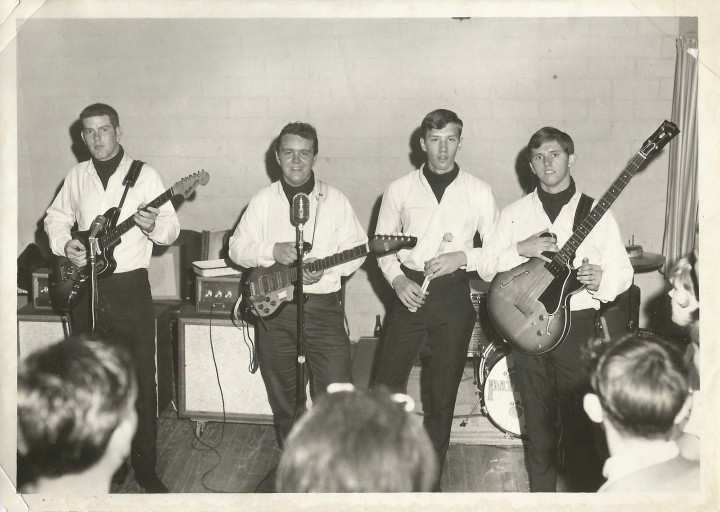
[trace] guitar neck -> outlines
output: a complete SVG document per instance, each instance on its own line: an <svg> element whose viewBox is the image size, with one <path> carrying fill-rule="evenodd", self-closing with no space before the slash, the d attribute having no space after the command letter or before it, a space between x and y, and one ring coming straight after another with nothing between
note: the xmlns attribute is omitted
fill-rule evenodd
<svg viewBox="0 0 720 512"><path fill-rule="evenodd" d="M107 229L105 233L101 236L99 240L101 247L108 247L114 243L124 234L136 225L132 215L114 227ZM172 187L146 205L157 209L173 197L173 189Z"/></svg>
<svg viewBox="0 0 720 512"><path fill-rule="evenodd" d="M572 235L550 262L544 266L555 275L562 273L570 259L575 253L590 232L615 201L630 181L646 158L640 151L633 158L624 169L582 222L577 226Z"/></svg>
<svg viewBox="0 0 720 512"><path fill-rule="evenodd" d="M366 243L324 258L305 263L303 264L303 268L311 272L316 272L340 265L349 261L360 258L369 254L368 244ZM286 270L291 282L297 280L297 267L293 267Z"/></svg>

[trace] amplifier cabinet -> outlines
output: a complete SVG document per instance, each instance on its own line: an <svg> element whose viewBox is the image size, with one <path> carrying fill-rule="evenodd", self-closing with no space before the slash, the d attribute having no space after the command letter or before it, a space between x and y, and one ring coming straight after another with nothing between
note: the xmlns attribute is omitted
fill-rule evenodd
<svg viewBox="0 0 720 512"><path fill-rule="evenodd" d="M62 317L50 311L36 308L31 304L28 304L17 311L17 340L18 362L24 360L27 356L36 351L47 347L64 339L65 336Z"/></svg>
<svg viewBox="0 0 720 512"><path fill-rule="evenodd" d="M198 421L233 421L243 423L273 424L272 414L259 368L254 374L249 371L252 342L255 338L255 328L244 323L237 326L225 315L211 315L199 313L190 305L181 309L178 319L179 385L179 416Z"/></svg>

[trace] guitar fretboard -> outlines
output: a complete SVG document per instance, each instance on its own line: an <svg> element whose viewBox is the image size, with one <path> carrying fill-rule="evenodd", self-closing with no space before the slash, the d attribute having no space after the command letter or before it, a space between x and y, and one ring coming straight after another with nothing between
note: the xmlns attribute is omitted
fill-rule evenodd
<svg viewBox="0 0 720 512"><path fill-rule="evenodd" d="M327 269L367 255L369 252L367 243L355 247L327 257L303 264L303 268L312 272L316 272ZM262 276L263 282L260 289L267 290L274 290L283 288L290 285L297 280L298 275L298 271L297 267L291 267Z"/></svg>
<svg viewBox="0 0 720 512"><path fill-rule="evenodd" d="M615 201L630 181L646 158L641 150L633 158L581 223L577 226L572 235L550 262L545 264L545 268L556 277L562 277L569 261L590 232Z"/></svg>
<svg viewBox="0 0 720 512"><path fill-rule="evenodd" d="M114 243L126 232L136 225L132 215L124 221L112 228L106 230L99 240L101 247L106 248ZM149 207L157 208L170 200L173 196L173 190L171 187L148 204Z"/></svg>

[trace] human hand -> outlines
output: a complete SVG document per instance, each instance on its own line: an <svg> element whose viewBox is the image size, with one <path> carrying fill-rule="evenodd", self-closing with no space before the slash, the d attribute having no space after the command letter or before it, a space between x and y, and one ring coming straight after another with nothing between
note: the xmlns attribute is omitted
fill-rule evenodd
<svg viewBox="0 0 720 512"><path fill-rule="evenodd" d="M65 244L64 251L67 258L77 267L84 267L87 263L88 256L84 245L80 240L72 239Z"/></svg>
<svg viewBox="0 0 720 512"><path fill-rule="evenodd" d="M275 261L284 265L290 265L297 260L297 250L295 244L292 242L285 242L283 243L276 243L273 247L273 257Z"/></svg>
<svg viewBox="0 0 720 512"><path fill-rule="evenodd" d="M455 251L457 252L446 253L426 261L424 267L424 273L429 280L452 273L467 263L467 259L465 253L461 251Z"/></svg>
<svg viewBox="0 0 720 512"><path fill-rule="evenodd" d="M324 270L320 270L316 272L311 272L303 264L303 285L311 285L316 283L320 280L324 273ZM305 260L306 263L310 263L317 260L317 258L311 257Z"/></svg>
<svg viewBox="0 0 720 512"><path fill-rule="evenodd" d="M421 291L421 286L416 283L404 275L399 275L394 279L392 284L398 297L402 304L409 308L413 308L417 309L423 305L425 301L425 294Z"/></svg>
<svg viewBox="0 0 720 512"><path fill-rule="evenodd" d="M543 236L544 233L549 233L549 229L545 229L540 232L534 234L522 241L517 243L517 250L519 255L528 258L535 257L547 262L552 261L547 257L542 254L545 251L558 252L557 240L555 235L547 236Z"/></svg>
<svg viewBox="0 0 720 512"><path fill-rule="evenodd" d="M141 203L138 208L137 212L133 215L133 220L138 227L147 235L153 231L155 226L155 221L159 213L159 209L154 207L149 206L145 203Z"/></svg>
<svg viewBox="0 0 720 512"><path fill-rule="evenodd" d="M582 259L582 264L578 270L578 280L587 287L590 291L598 291L602 277L602 269L600 265L589 264L589 260L587 257Z"/></svg>

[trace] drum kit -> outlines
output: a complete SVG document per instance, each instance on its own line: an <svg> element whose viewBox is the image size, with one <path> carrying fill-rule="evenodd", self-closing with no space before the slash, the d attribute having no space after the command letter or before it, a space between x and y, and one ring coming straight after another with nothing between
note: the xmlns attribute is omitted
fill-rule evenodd
<svg viewBox="0 0 720 512"><path fill-rule="evenodd" d="M472 334L468 351L468 357L473 359L475 378L481 413L507 437L522 438L526 429L524 411L521 397L515 381L515 370L510 347L493 328L487 312L487 294L483 292L471 293L472 302L479 316Z"/></svg>

